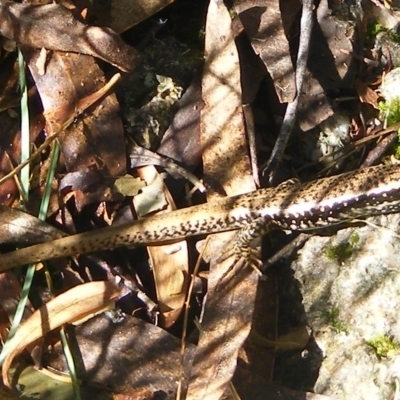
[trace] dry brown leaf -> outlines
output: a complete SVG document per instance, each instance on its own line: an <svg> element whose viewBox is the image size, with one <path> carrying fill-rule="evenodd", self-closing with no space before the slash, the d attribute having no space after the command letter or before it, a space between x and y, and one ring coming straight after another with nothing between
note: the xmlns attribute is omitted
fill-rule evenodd
<svg viewBox="0 0 400 400"><path fill-rule="evenodd" d="M203 106L203 101L201 97L201 84L200 77L196 75L188 89L185 92L179 102L179 108L173 119L172 123L165 133L157 150L157 153L167 156L178 162L186 168L191 171L198 167L201 162L201 157L203 150L200 141L200 111Z"/></svg>
<svg viewBox="0 0 400 400"><path fill-rule="evenodd" d="M21 282L16 277L13 271L7 271L0 275L0 335L3 343L6 341L11 322L15 315L22 291ZM41 339L27 346L27 350L30 354L36 365L41 365L41 357L43 345L43 341ZM22 321L27 320L33 313L35 311L28 298L24 311Z"/></svg>
<svg viewBox="0 0 400 400"><path fill-rule="evenodd" d="M159 318L159 325L163 327L169 327L176 321L180 314L184 305L188 286L188 251L186 241L181 240L173 243L159 246L148 246L147 249L152 264L159 309L160 313ZM157 170L152 166L143 167L138 170L138 175L150 185L152 181L159 179ZM168 205L166 209L158 212L161 213L170 212L176 208L171 195L164 186L161 191L168 200Z"/></svg>
<svg viewBox="0 0 400 400"><path fill-rule="evenodd" d="M206 27L206 57L203 75L202 92L205 105L201 112L201 141L204 149L203 162L206 180L209 176L212 182L219 182L223 185L226 192L230 196L247 192L255 189L249 170L249 163L243 118L241 91L239 58L231 28L231 19L223 10L223 5L217 5L215 0L210 5ZM220 12L221 22L216 16Z"/></svg>
<svg viewBox="0 0 400 400"><path fill-rule="evenodd" d="M105 176L104 171L100 170L95 164L86 168L81 168L79 171L67 173L64 177L59 180L58 193L62 198L65 205L72 197L74 200L77 211L81 212L84 206L102 201L121 201L124 199L124 195L120 193L112 187L115 180L113 177ZM54 205L57 210L59 207L59 203Z"/></svg>
<svg viewBox="0 0 400 400"><path fill-rule="evenodd" d="M205 106L201 112L201 138L204 151L203 159L205 176L212 181L221 183L229 196L255 190L248 156L243 120L239 60L231 25L231 19L228 11L222 1L214 0L209 3L206 25L206 39L205 43L206 59L203 75L202 89ZM234 234L228 233L212 235L209 246L212 260L208 284L208 291L201 331L188 387L187 400L210 399L220 399L236 368L238 352L250 330L258 276L252 268L245 268L240 271L230 271L233 262L231 258L222 263L216 264L215 259L231 242Z"/></svg>
<svg viewBox="0 0 400 400"><path fill-rule="evenodd" d="M15 314L16 309L19 301L21 292L22 290L20 281L16 277L13 271L8 271L5 273L0 275L0 306L2 310L6 313L6 317L7 321L0 321L6 325L1 327L1 340L5 341L7 337L7 334L3 335L4 331L10 327L10 322ZM24 311L24 318L26 318L34 312L34 310L28 299L27 306Z"/></svg>
<svg viewBox="0 0 400 400"><path fill-rule="evenodd" d="M84 363L77 365L77 374L80 379L104 387L108 387L115 393L122 393L134 391L156 391L155 398L162 398L166 400L175 400L176 383L179 378L179 367L180 341L164 330L137 318L128 316L116 326L111 320L103 315L100 315L75 328L76 346L79 350ZM238 368L234 378L235 387L243 400L257 400L274 399L309 400L314 397L304 392L293 391L274 384L268 383L259 375L252 375L247 371ZM45 364L58 371L68 372L68 370L60 344L56 343L51 353L45 353ZM185 370L190 363L195 346L189 342L185 359ZM316 396L315 399L329 399L324 396ZM104 343L107 343L107 351L104 351Z"/></svg>
<svg viewBox="0 0 400 400"><path fill-rule="evenodd" d="M20 151L21 147L20 142L20 119L14 109L8 109L7 112L0 112L0 125L2 129L2 133L0 136L0 180L9 173L20 159ZM13 91L14 95L18 93L17 86L13 87L13 82L18 82L17 62L15 62L16 54L11 54L4 60L2 60L1 65L0 93L5 94ZM42 116L37 114L32 102L37 100L37 94L33 87L28 93L29 101L29 106L31 114L29 131L33 142L39 134L43 134L44 122ZM16 180L9 179L0 184L0 204L5 205L12 205L15 199L19 194L16 184ZM9 107L12 105L12 101L10 97L7 102ZM2 82L5 78L8 82ZM19 99L19 94L15 99Z"/></svg>
<svg viewBox="0 0 400 400"><path fill-rule="evenodd" d="M334 95L341 89L353 89L353 80L356 72L354 63L352 59L354 36L355 31L352 27L351 23L345 24L337 20L332 11L332 2L321 0L315 10L316 20L311 39L311 45L305 78L300 100L299 109L296 117L302 130L307 131L311 129L333 114L332 102L328 95ZM276 92L281 102L289 102L293 100L295 94L293 66L291 60L296 58L294 41L298 38L299 17L301 13L301 2L297 0L288 0L282 1L274 0L266 2L261 0L238 0L234 2L234 7L240 18L254 50L259 55L272 77Z"/></svg>
<svg viewBox="0 0 400 400"><path fill-rule="evenodd" d="M153 391L145 389L140 389L138 390L133 390L126 392L118 394L113 395L113 400L153 400L156 398L156 394Z"/></svg>
<svg viewBox="0 0 400 400"><path fill-rule="evenodd" d="M289 41L287 38L286 33L290 27L293 16L297 15L301 6L299 1L291 1L291 7L286 11L285 16L286 27L281 14L281 9L285 4L281 4L278 0L266 2L263 0L251 0L241 1L235 0L234 5L235 11L237 12L254 49L265 65L273 80L276 92L279 98L280 102L292 102L296 94L295 79L293 65L290 53Z"/></svg>
<svg viewBox="0 0 400 400"><path fill-rule="evenodd" d="M135 0L134 2L131 0L115 0L107 3L97 0L92 4L90 17L95 19L95 25L108 26L116 32L121 33L150 17L174 1L172 0ZM107 9L104 9L104 4Z"/></svg>
<svg viewBox="0 0 400 400"><path fill-rule="evenodd" d="M125 71L132 70L137 64L139 57L139 53L127 44L111 29L85 25L75 18L71 12L60 4L51 4L40 6L36 6L28 4L21 4L14 2L0 3L0 34L15 41L18 45L22 45L38 49L44 48L51 50L84 54L100 58Z"/></svg>
<svg viewBox="0 0 400 400"><path fill-rule="evenodd" d="M300 127L304 131L310 130L333 114L334 108L332 100L327 94L335 96L340 90L353 89L354 79L356 72L356 64L352 58L353 48L353 43L357 41L356 36L356 30L351 28L351 24L345 25L333 15L329 0L321 0L316 9L316 18L312 34L307 66L308 70L305 75L297 116Z"/></svg>
<svg viewBox="0 0 400 400"><path fill-rule="evenodd" d="M153 166L147 167L143 167L139 169L140 181L144 185L141 189L141 193L137 194L133 199L133 203L135 207L135 210L139 218L158 211L164 210L168 205L165 195L165 186L163 177L159 174L157 172Z"/></svg>
<svg viewBox="0 0 400 400"><path fill-rule="evenodd" d="M0 216L2 223L0 226L0 243L7 243L32 244L52 240L66 235L63 232L31 215L15 208L12 208L0 205Z"/></svg>
<svg viewBox="0 0 400 400"><path fill-rule="evenodd" d="M36 60L39 55L39 51L23 47L23 53L32 74L42 102L47 125L46 129L49 134L58 132L65 122L76 118L73 124L69 125L59 139L65 165L68 172L80 172L79 176L74 176L74 187L90 189L97 186L98 190L87 194L84 189L76 195L76 206L79 210L89 203L105 200L114 200L110 197L111 183L109 177L123 175L126 171L126 164L124 134L122 122L118 113L118 103L114 94L110 90L119 79L120 75L116 74L106 83L103 73L95 61L93 57L79 54L67 54L60 52L52 52L52 56L48 61L45 75L38 74L36 66ZM55 212L59 207L58 197L54 196L50 208L50 212ZM96 170L102 185L93 185L93 170ZM109 183L108 189L104 186Z"/></svg>
<svg viewBox="0 0 400 400"><path fill-rule="evenodd" d="M99 281L97 282L91 282L79 285L61 294L34 312L30 318L20 325L14 336L9 343L8 352L3 364L2 371L3 382L7 387L11 387L8 372L11 365L15 357L21 353L23 349L49 332L67 323L79 320L90 314L103 309L119 295L120 290L115 283Z"/></svg>
<svg viewBox="0 0 400 400"><path fill-rule="evenodd" d="M23 53L31 72L42 101L46 120L48 133L58 132L65 122L81 114L65 131L60 137L61 149L67 171L82 171L81 176L74 181L76 187L89 187L91 178L90 171L94 166L105 181L107 177L123 175L126 170L125 146L122 122L118 114L118 105L115 95L108 92L119 77L117 73L107 84L102 72L93 57L79 54L65 54L61 52L52 52L52 56L48 61L45 75L38 75L35 62L40 52L24 47ZM103 197L99 194L96 198L85 196L80 196L77 207L81 208L90 202L111 199L106 192ZM58 208L58 202L54 202L54 206Z"/></svg>
<svg viewBox="0 0 400 400"><path fill-rule="evenodd" d="M372 89L366 84L362 81L356 80L355 83L355 87L360 100L362 103L366 103L370 104L376 109L378 109L378 100L380 96Z"/></svg>
<svg viewBox="0 0 400 400"><path fill-rule="evenodd" d="M72 349L78 349L81 356L82 363L77 363L77 376L82 380L110 388L115 393L120 393L132 390L157 390L158 394L164 392L169 394L168 399L175 399L174 394L179 376L179 364L180 340L159 327L128 315L117 325L103 314L97 316L74 329L75 343L72 343ZM69 371L60 344L55 344L52 353L44 353L44 364L55 370L65 372ZM189 362L194 345L188 344L187 362Z"/></svg>

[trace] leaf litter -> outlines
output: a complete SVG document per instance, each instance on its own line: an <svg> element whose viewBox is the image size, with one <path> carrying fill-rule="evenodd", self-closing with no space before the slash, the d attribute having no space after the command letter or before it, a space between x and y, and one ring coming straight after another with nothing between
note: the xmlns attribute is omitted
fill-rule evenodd
<svg viewBox="0 0 400 400"><path fill-rule="evenodd" d="M96 0L89 9L83 4L22 4L10 2L0 3L0 33L4 41L0 57L1 76L0 123L4 132L0 141L0 177L6 176L19 163L19 121L15 45L21 50L30 74L29 104L31 117L30 132L33 150L40 148L36 161L39 178L32 176L31 203L25 206L34 215L43 189L47 150L41 146L45 139L57 136L62 152L53 189L47 224L13 209L19 206L17 186L12 178L0 184L2 222L1 242L6 252L14 245L26 245L77 232L131 221L136 215L132 198L144 185L148 186L136 197L152 212L166 212L204 200L200 193L191 197L184 179L165 178L154 165L163 166L174 177L188 177L196 188L208 187L207 198L253 191L259 184L254 166L265 164L279 132L286 105L298 98L292 134L281 159L294 169L312 163L302 142L338 109L345 108L352 116L353 130L363 137L371 132L362 120L374 118L378 102L375 82L388 70L388 46L384 50L386 64L379 55L366 67L357 44L362 42L368 23L375 18L390 29L398 19L395 12L378 6L376 2L340 9L323 0L312 9L315 27L308 26L311 43L302 91L296 90L296 58L302 9L299 2L234 1L230 10L219 0L194 4L185 0L113 2L108 10ZM31 295L37 311L20 326L3 367L3 383L9 384L8 367L26 346L55 328L76 318L73 303L79 298L90 317L99 306L88 299L87 285L111 285L116 275L120 279L117 304L126 314L125 319L96 317L82 324L75 332L82 358L78 375L119 393L174 398L178 389L181 398L200 399L234 398L231 380L242 399L272 397L280 391L288 398L302 398L305 392L285 390L271 385L272 375L264 379L257 378L265 369L272 371L275 357L246 340L255 321L262 321L258 291L266 289L253 270L216 262L216 256L235 234L213 234L202 256L211 263L208 271L192 276L195 254L192 240L148 248L148 253L129 249L78 256L66 262L50 261L47 268L58 279L55 298L47 302L44 295ZM275 319L278 312L277 283L274 279L267 298L269 322L255 324L276 350L287 348L283 338L289 337L292 352L298 344L291 333L279 334ZM189 324L184 326L182 319L190 279L196 282L190 300ZM184 328L190 333L184 354L180 354L178 339ZM106 84L118 69L125 73L116 88ZM50 358L47 351L47 363L60 366L61 357L57 351ZM57 323L52 306L61 303L63 319ZM11 294L3 290L2 309L8 296L18 301L18 288ZM100 292L98 299L103 306L113 296ZM37 270L37 285L43 286L45 272ZM160 154L141 152L138 143ZM125 360L123 380L117 360ZM70 291L77 294L72 301L63 296ZM243 111L242 104L250 104L250 115ZM327 398L322 395L307 393L308 398ZM154 108L154 98L164 106ZM161 351L162 343L174 343ZM160 91L160 78L167 85ZM312 391L312 384L301 389ZM279 181L285 173L277 171ZM302 349L307 340L298 343Z"/></svg>

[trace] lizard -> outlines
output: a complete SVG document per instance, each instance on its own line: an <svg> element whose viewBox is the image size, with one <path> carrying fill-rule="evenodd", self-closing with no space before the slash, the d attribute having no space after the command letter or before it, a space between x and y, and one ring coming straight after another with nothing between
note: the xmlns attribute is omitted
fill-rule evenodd
<svg viewBox="0 0 400 400"><path fill-rule="evenodd" d="M250 244L254 238L274 227L290 230L306 231L312 229L338 224L354 219L361 219L370 216L400 212L400 167L396 165L380 165L338 175L319 179L306 183L287 181L275 187L259 189L255 191L177 210L164 214L155 215L124 224L76 234L47 242L37 244L0 255L0 272L18 266L50 259L127 246L156 244L192 236L238 230L234 250L239 258L247 258L251 253Z"/></svg>

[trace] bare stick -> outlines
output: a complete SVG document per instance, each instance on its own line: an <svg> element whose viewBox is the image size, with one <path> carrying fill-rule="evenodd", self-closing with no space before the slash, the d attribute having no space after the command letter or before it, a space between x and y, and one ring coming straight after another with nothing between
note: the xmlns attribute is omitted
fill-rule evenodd
<svg viewBox="0 0 400 400"><path fill-rule="evenodd" d="M310 40L313 23L313 0L303 0L302 14L300 24L300 36L298 53L296 65L296 95L294 101L288 104L279 135L277 139L273 150L267 165L263 172L263 173L268 173L270 182L272 182L277 169L280 163L294 124L300 96L303 84L309 50Z"/></svg>

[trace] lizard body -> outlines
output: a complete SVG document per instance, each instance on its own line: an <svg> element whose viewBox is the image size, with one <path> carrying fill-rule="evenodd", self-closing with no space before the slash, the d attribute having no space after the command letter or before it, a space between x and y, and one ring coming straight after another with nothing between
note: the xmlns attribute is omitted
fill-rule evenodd
<svg viewBox="0 0 400 400"><path fill-rule="evenodd" d="M273 188L260 189L256 191L178 210L169 213L156 215L125 224L73 235L21 249L0 255L0 272L16 266L61 257L126 246L145 244L156 244L168 241L192 236L240 229L245 232L248 227L267 225L272 223L284 229L297 230L304 230L336 224L355 218L363 218L374 215L400 212L400 167L396 165L377 166L320 179L304 184L295 183L290 181ZM250 239L257 235L257 231L244 236Z"/></svg>

